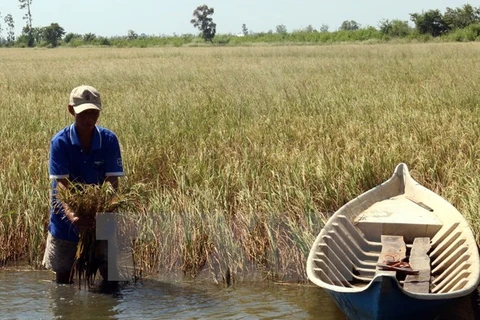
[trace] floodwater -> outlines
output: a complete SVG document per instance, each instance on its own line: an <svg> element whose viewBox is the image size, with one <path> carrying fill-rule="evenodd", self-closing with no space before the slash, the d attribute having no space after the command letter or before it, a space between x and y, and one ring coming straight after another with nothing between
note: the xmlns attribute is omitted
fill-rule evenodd
<svg viewBox="0 0 480 320"><path fill-rule="evenodd" d="M203 282L169 282L152 279L145 279L140 282L126 285L112 292L99 292L81 289L74 285L57 285L52 282L53 274L48 271L0 270L0 319L73 319L77 320L90 319L298 319L345 320L346 318L322 289L309 285L263 283L244 282L229 287ZM441 311L437 320L447 320L451 319L470 320L477 319L478 302L473 295Z"/></svg>
<svg viewBox="0 0 480 320"><path fill-rule="evenodd" d="M316 287L308 285L261 283L240 283L228 288L223 286L202 282L166 282L153 279L146 279L134 284L129 284L112 293L100 293L78 288L76 285L57 285L52 282L52 273L48 271L30 271L0 270L0 319L73 319L77 320L90 319L321 319L327 320L346 319L324 291Z"/></svg>

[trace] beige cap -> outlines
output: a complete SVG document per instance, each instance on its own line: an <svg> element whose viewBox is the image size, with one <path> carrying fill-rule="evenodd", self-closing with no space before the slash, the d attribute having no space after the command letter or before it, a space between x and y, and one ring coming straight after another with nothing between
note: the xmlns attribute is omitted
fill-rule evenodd
<svg viewBox="0 0 480 320"><path fill-rule="evenodd" d="M71 91L70 98L70 105L73 106L75 113L78 114L84 111L89 109L100 110L102 109L101 103L100 94L94 87L87 85L82 85L75 88Z"/></svg>

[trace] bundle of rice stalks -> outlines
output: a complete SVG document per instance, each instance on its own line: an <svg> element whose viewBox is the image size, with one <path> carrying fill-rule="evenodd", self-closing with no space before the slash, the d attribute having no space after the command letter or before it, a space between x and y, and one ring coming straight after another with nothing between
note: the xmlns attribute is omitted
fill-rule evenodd
<svg viewBox="0 0 480 320"><path fill-rule="evenodd" d="M96 236L96 226L95 219L98 213L122 211L122 216L135 214L144 209L142 202L143 197L142 193L144 184L136 184L130 187L117 190L109 183L105 183L101 185L89 185L74 183L70 183L70 188L58 188L57 198L79 218L79 221L83 220L93 221L90 225L78 224L79 240L75 259L71 274L71 281L76 273L79 280L79 286L81 286L82 280L88 287L92 285L100 265L106 261L106 241L97 241Z"/></svg>

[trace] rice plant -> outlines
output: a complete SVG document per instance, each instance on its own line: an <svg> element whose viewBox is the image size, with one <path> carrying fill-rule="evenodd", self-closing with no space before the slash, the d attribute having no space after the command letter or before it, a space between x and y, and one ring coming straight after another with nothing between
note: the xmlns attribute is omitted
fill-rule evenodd
<svg viewBox="0 0 480 320"><path fill-rule="evenodd" d="M97 214L100 213L125 211L131 214L142 211L143 207L141 200L141 185L137 184L128 189L117 190L109 183L104 183L100 185L92 184L81 184L69 182L69 187L57 188L57 199L65 206L74 213L74 217L87 220L92 221L92 225L78 225L79 240L71 275L71 281L76 273L80 287L83 281L88 286L92 285L101 262L102 262L106 253L102 247L103 243L97 241L96 234L96 222ZM117 228L121 229L129 226L118 224Z"/></svg>
<svg viewBox="0 0 480 320"><path fill-rule="evenodd" d="M0 128L0 189L2 209L0 221L0 262L24 259L33 266L42 254L48 219L48 146L52 135L73 121L66 109L70 89L82 83L92 84L101 91L104 105L99 124L113 130L119 137L128 181L119 183L141 182L146 185L145 209L138 216L140 230L135 241L136 266L143 274L160 273L200 278L204 276L219 282L264 279L301 281L306 279L304 268L308 248L330 214L349 200L390 177L397 162L406 162L416 180L445 197L467 216L478 239L480 199L475 194L479 183L473 178L480 175L480 97L478 93L480 58L478 54L479 43L413 43L409 44L345 44L317 46L272 46L125 49L93 48L42 50L0 49L0 117L2 121Z"/></svg>

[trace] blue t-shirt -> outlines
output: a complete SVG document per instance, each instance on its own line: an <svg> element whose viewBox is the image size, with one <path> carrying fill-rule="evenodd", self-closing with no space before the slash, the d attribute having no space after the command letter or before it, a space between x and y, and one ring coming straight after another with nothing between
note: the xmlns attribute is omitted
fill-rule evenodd
<svg viewBox="0 0 480 320"><path fill-rule="evenodd" d="M124 176L120 149L117 137L113 132L107 129L97 126L95 130L90 152L87 154L83 151L74 124L72 124L56 134L51 140L49 166L49 174L52 181L52 189L49 232L56 238L76 242L78 242L78 231L66 217L62 207L56 204L56 196L55 198L57 179L66 178L75 183L94 184L102 184L107 176Z"/></svg>

